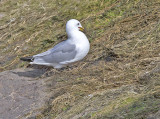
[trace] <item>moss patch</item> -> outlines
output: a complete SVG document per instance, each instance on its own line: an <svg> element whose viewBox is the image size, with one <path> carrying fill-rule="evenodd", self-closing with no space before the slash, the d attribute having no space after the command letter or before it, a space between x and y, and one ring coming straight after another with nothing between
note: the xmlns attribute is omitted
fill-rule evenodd
<svg viewBox="0 0 160 119"><path fill-rule="evenodd" d="M40 78L46 78L49 74L50 80L48 83L48 91L53 95L48 103L48 107L36 118L54 118L58 119L62 118L66 119L77 118L91 119L96 118L145 118L149 115L155 113L159 110L159 95L158 97L160 81L159 83L160 76L159 74L160 70L159 62L160 40L159 42L160 23L159 21L160 17L159 12L160 0L111 0L93 0L91 1L87 0L77 1L71 0L55 1L51 0L43 1L41 0L19 1L4 0L6 1L1 1L2 6L0 9L0 13L6 14L0 18L0 52L1 54L0 59L1 71L22 67L26 67L27 63L19 61L19 57L33 55L45 51L57 43L67 38L65 31L65 25L66 21L72 18L78 19L87 30L86 34L90 41L91 45L90 52L84 60L73 65L71 67L61 71L52 70Z"/></svg>

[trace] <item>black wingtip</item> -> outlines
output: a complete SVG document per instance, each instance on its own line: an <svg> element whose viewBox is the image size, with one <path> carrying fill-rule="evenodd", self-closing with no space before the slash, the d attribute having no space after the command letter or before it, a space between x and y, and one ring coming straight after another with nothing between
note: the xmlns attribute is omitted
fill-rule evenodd
<svg viewBox="0 0 160 119"><path fill-rule="evenodd" d="M35 59L31 56L29 57L24 57L20 58L20 60L30 62L31 62Z"/></svg>

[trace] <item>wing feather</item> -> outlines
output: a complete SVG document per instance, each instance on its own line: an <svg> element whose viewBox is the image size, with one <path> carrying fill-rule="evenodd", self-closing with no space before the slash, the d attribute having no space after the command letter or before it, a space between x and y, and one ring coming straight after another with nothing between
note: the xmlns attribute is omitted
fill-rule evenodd
<svg viewBox="0 0 160 119"><path fill-rule="evenodd" d="M48 63L57 63L67 61L74 59L74 58L76 55L76 47L75 45L70 43L71 42L64 41L60 43L55 46L51 49L50 49L47 51L33 56L34 58L34 62L38 61L42 61Z"/></svg>

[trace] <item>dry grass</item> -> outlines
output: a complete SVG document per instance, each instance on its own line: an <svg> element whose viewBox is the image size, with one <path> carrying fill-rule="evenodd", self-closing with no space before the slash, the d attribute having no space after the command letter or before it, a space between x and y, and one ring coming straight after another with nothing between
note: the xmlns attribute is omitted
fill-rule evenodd
<svg viewBox="0 0 160 119"><path fill-rule="evenodd" d="M66 38L65 31L65 24L68 19L75 18L81 20L83 25L92 32L88 35L92 36L91 41L95 36L95 34L98 35L99 29L103 25L108 23L101 20L101 24L96 24L93 26L91 22L86 20L92 17L94 22L99 22L100 18L94 18L97 14L107 7L108 8L111 3L107 1L104 5L103 2L94 1L93 2L84 0L80 2L72 0L54 1L50 0L46 1L41 0L37 1L22 1L24 2L18 0L14 1L6 0L1 2L2 7L0 9L0 13L5 15L0 19L1 21L0 28L1 32L0 36L1 46L0 44L1 52L1 61L2 61L0 70L13 69L11 68L21 67L27 65L19 61L19 57L31 55L41 52L46 50L51 47L53 47L53 43L56 43Z"/></svg>
<svg viewBox="0 0 160 119"><path fill-rule="evenodd" d="M82 1L64 0L62 2L54 1L28 1L22 2L18 1L11 4L17 4L6 10L7 6L0 9L5 15L10 14L10 16L5 16L0 19L2 21L0 26L1 34L0 41L3 43L0 45L2 57L0 57L2 70L11 69L17 67L27 66L23 62L19 62L18 58L21 56L32 55L40 52L52 47L53 43L57 43L59 39L62 40L66 38L64 27L65 21L73 17L81 20L83 25L87 28L87 36L89 37L91 44L91 49L89 55L81 62L77 63L70 68L62 71L56 71L54 70L47 73L50 74L50 80L48 83L48 91L53 93L49 103L48 108L40 115L36 118L43 118L70 119L86 118L95 119L118 118L146 118L160 109L159 105L160 100L159 96L160 90L160 53L160 20L160 14L159 10L160 2L159 0L108 0L108 2L95 0L91 1L87 0ZM9 0L0 2L5 6L8 4ZM11 22L11 18L17 18L15 20Z"/></svg>

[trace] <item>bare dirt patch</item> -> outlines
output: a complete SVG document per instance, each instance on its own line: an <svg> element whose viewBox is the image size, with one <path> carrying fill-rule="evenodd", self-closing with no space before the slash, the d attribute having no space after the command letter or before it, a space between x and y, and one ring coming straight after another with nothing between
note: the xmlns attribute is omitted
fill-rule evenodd
<svg viewBox="0 0 160 119"><path fill-rule="evenodd" d="M17 70L13 70L2 72L0 74L0 118L3 119L16 119L30 117L34 116L40 113L41 109L45 106L45 103L48 99L49 93L46 93L46 88L45 81L48 80L36 79L44 73L44 70L36 69L15 69Z"/></svg>

